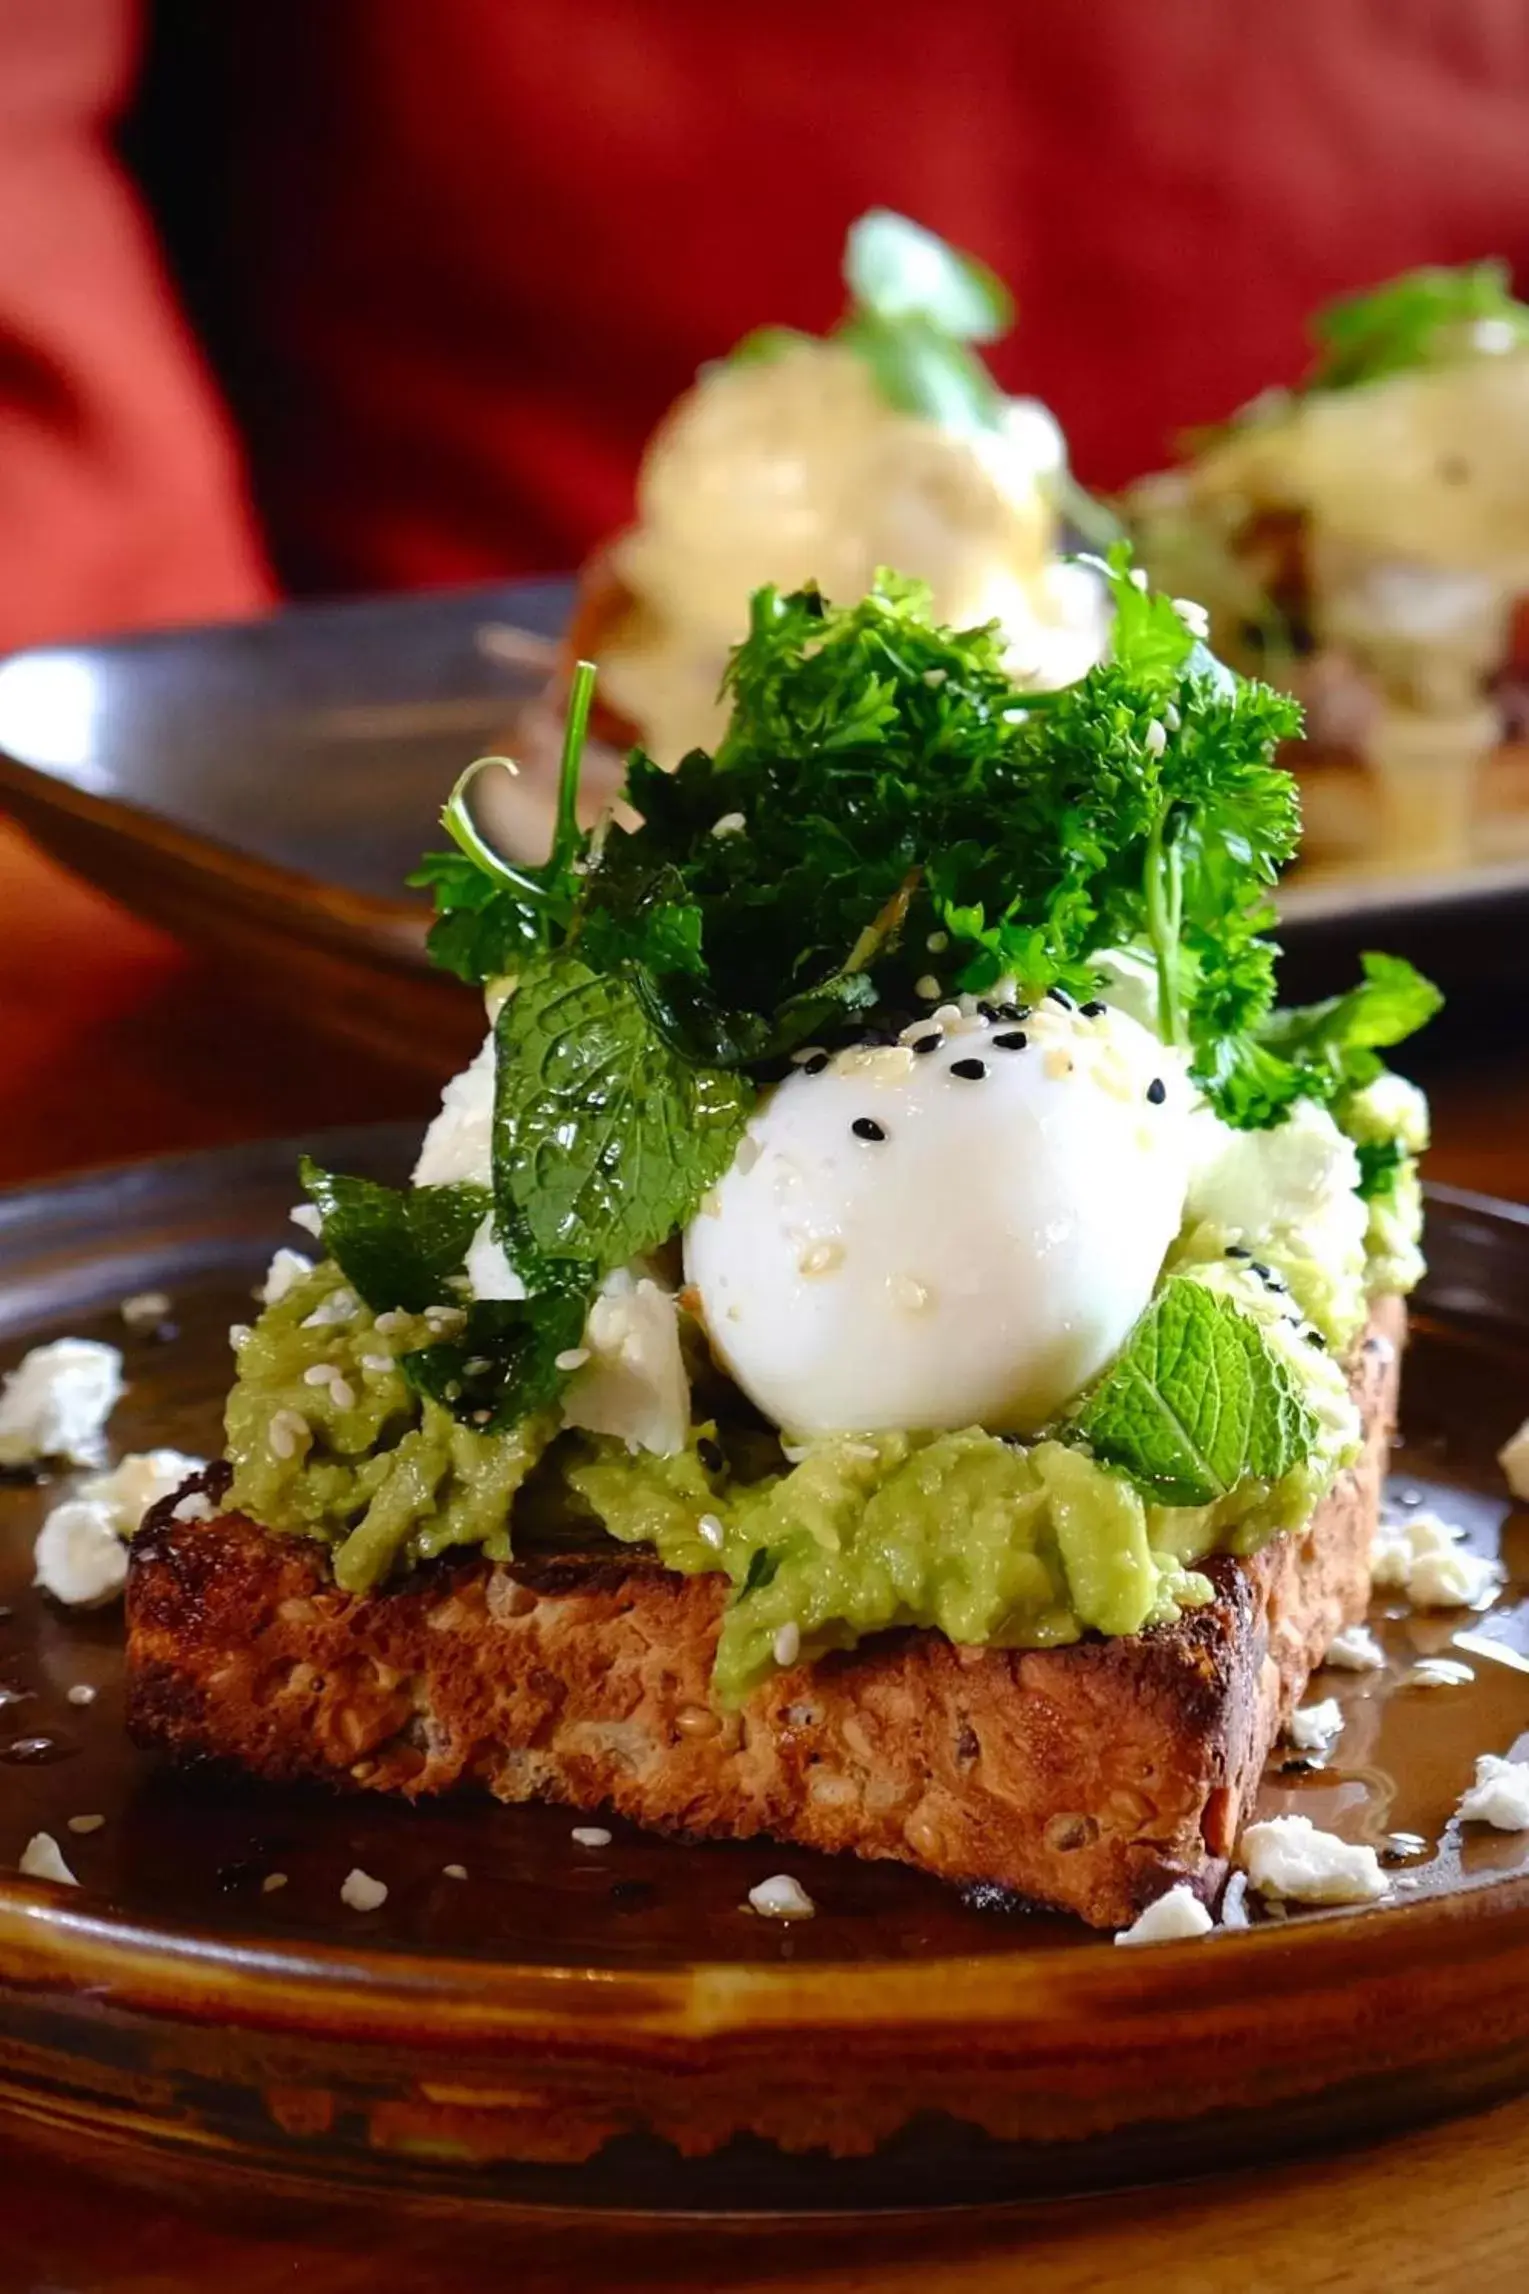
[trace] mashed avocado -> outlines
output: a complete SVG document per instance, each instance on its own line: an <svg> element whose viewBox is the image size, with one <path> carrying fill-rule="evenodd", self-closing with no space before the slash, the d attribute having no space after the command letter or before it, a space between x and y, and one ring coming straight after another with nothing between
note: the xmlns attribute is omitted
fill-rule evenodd
<svg viewBox="0 0 1529 2294"><path fill-rule="evenodd" d="M1195 1566L1215 1550L1249 1552L1283 1529L1298 1526L1358 1444L1358 1424L1341 1367L1298 1314L1274 1252L1257 1266L1204 1222L1181 1240L1173 1264L1258 1318L1321 1428L1316 1452L1276 1484L1247 1479L1217 1504L1196 1509L1148 1504L1130 1480L1059 1439L1024 1444L980 1431L825 1438L787 1456L768 1433L700 1424L680 1453L662 1457L608 1437L562 1429L548 1412L507 1431L480 1430L411 1388L397 1359L440 1336L439 1316L372 1315L329 1264L302 1278L242 1339L226 1423L234 1505L270 1527L328 1542L340 1585L363 1591L457 1544L507 1558L513 1537L601 1533L654 1549L667 1566L686 1574L721 1571L733 1580L715 1668L719 1697L734 1703L796 1649L810 1658L895 1627L932 1627L957 1644L1046 1647L1076 1640L1084 1631L1128 1635L1208 1600L1211 1587Z"/></svg>

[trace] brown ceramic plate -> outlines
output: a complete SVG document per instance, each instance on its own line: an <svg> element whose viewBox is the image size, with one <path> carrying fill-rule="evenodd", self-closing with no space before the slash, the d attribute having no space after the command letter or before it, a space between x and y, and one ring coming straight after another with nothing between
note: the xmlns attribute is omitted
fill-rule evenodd
<svg viewBox="0 0 1529 2294"><path fill-rule="evenodd" d="M1395 1900L1374 1912L1297 1917L1190 1944L1124 1952L1058 1918L974 1904L909 1872L757 1846L693 1846L649 1840L614 1822L609 1847L580 1847L567 1812L458 1802L417 1809L174 1775L122 1739L120 1616L61 1612L30 1588L30 1540L57 1488L0 1487L0 2102L111 2157L172 2152L241 2173L472 2199L641 2208L897 2206L987 2199L1181 2173L1463 2107L1529 2083L1529 1838L1456 1827L1450 1815L1479 1750L1511 1751L1529 1727L1529 1522L1510 1514L1492 1452L1529 1406L1529 1212L1439 1192L1431 1205L1432 1272L1408 1369L1407 1435L1394 1490L1435 1497L1508 1562L1506 1591L1489 1615L1376 1613L1388 1671L1324 1676L1348 1722L1328 1765L1270 1776L1266 1801L1382 1846L1395 1870ZM118 1446L215 1447L231 1322L284 1230L296 1148L288 1142L90 1176L0 1200L0 1362L50 1333L102 1334L125 1346L131 1386L111 1426ZM781 1929L742 1909L749 1886L783 1866L799 1874L819 1908L812 1922ZM396 1175L413 1142L397 1131L326 1140L325 1158ZM79 1891L21 1880L14 1863L36 1829L63 1842ZM171 1294L173 1328L132 1337L116 1303L150 1285ZM1450 1647L1473 1669L1462 1688L1410 1688L1408 1665ZM338 1891L353 1865L387 1882L380 1911L347 1911Z"/></svg>

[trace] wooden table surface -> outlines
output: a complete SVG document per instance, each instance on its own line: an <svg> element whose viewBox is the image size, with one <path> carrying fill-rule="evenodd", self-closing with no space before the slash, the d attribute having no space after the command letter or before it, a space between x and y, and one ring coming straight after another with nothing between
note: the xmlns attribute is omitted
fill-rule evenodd
<svg viewBox="0 0 1529 2294"><path fill-rule="evenodd" d="M1366 2149L1143 2195L914 2222L614 2229L532 2220L486 2232L436 2218L379 2222L374 2210L248 2210L193 2183L143 2191L101 2178L102 2160L38 2155L0 2126L0 2294L170 2294L215 2286L235 2294L301 2287L305 2294L411 2294L503 2284L519 2289L789 2287L793 2294L859 2294L932 2285L971 2294L1022 2285L1028 2290L1171 2289L1173 2294L1250 2290L1490 2289L1529 2286L1529 2097L1494 2111ZM239 999L195 957L63 876L0 822L0 1184L44 1177L72 1167L338 1123L428 1112L432 1094L415 1076L324 1045ZM1529 1040L1520 1022L1429 1077L1437 1130L1433 1176L1529 1201Z"/></svg>

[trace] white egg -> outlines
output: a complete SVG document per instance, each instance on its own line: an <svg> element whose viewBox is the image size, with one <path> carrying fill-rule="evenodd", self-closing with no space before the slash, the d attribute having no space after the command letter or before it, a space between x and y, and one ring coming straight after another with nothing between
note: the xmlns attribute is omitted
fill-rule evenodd
<svg viewBox="0 0 1529 2294"><path fill-rule="evenodd" d="M945 1025L932 1049L859 1049L797 1070L755 1111L734 1162L686 1233L685 1263L718 1358L762 1412L793 1434L981 1426L1032 1433L1107 1365L1146 1306L1183 1213L1189 1169L1188 1117L1192 1096L1179 1059L1124 1013L1066 1009L1049 997L1019 1021L984 1022L943 1006Z"/></svg>

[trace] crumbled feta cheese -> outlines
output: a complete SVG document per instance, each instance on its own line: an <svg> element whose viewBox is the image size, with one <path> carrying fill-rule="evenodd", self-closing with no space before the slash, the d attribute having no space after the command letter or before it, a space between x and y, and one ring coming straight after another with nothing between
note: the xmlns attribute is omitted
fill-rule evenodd
<svg viewBox="0 0 1529 2294"><path fill-rule="evenodd" d="M186 1523L211 1520L214 1516L214 1507L204 1491L192 1491L181 1498L172 1509L172 1519Z"/></svg>
<svg viewBox="0 0 1529 2294"><path fill-rule="evenodd" d="M486 1217L475 1232L464 1262L464 1271L472 1298L483 1301L517 1301L526 1298L525 1284L512 1266L502 1246L495 1236L492 1217Z"/></svg>
<svg viewBox="0 0 1529 2294"><path fill-rule="evenodd" d="M590 1849L598 1849L611 1845L612 1835L607 1828L596 1826L577 1826L572 1829L571 1836L575 1843Z"/></svg>
<svg viewBox="0 0 1529 2294"><path fill-rule="evenodd" d="M1403 1677L1403 1686L1429 1689L1465 1685L1475 1679L1471 1666L1443 1657L1425 1657L1417 1662Z"/></svg>
<svg viewBox="0 0 1529 2294"><path fill-rule="evenodd" d="M330 1292L303 1321L301 1328L312 1329L344 1324L353 1320L359 1311L360 1301L354 1291L343 1285Z"/></svg>
<svg viewBox="0 0 1529 2294"><path fill-rule="evenodd" d="M72 1705L83 1707L95 1703L98 1693L96 1687L87 1683L77 1683L70 1686L66 1692L67 1701Z"/></svg>
<svg viewBox="0 0 1529 2294"><path fill-rule="evenodd" d="M1463 1548L1464 1526L1446 1521L1432 1509L1424 1508L1380 1525L1372 1557L1372 1581L1378 1589L1402 1591L1415 1606L1477 1606L1491 1598L1502 1578L1497 1563Z"/></svg>
<svg viewBox="0 0 1529 2294"><path fill-rule="evenodd" d="M1462 1822L1482 1822L1504 1831L1529 1831L1529 1762L1502 1758L1486 1753L1476 1761L1475 1781L1460 1800L1456 1814Z"/></svg>
<svg viewBox="0 0 1529 2294"><path fill-rule="evenodd" d="M716 839L744 833L746 826L744 813L735 811L720 816L714 823L711 833Z"/></svg>
<svg viewBox="0 0 1529 2294"><path fill-rule="evenodd" d="M121 1351L99 1342L67 1338L32 1349L0 1385L0 1466L31 1466L53 1458L94 1465L101 1455L103 1427L123 1390Z"/></svg>
<svg viewBox="0 0 1529 2294"><path fill-rule="evenodd" d="M1386 1662L1384 1653L1367 1627L1362 1624L1342 1629L1330 1642L1323 1663L1343 1670L1362 1671L1382 1669Z"/></svg>
<svg viewBox="0 0 1529 2294"><path fill-rule="evenodd" d="M1248 1879L1244 1871L1236 1870L1229 1875L1223 1892L1220 1909L1220 1923L1224 1930L1243 1930L1249 1927L1250 1921L1246 1906Z"/></svg>
<svg viewBox="0 0 1529 2294"><path fill-rule="evenodd" d="M1297 1709L1291 1716L1287 1731L1290 1742L1297 1750L1307 1753L1319 1753L1325 1751L1341 1732L1344 1724L1342 1709L1336 1699L1329 1698L1313 1705Z"/></svg>
<svg viewBox="0 0 1529 2294"><path fill-rule="evenodd" d="M630 1448L675 1456L686 1447L690 1420L690 1389L681 1349L675 1296L656 1282L628 1267L609 1275L589 1311L584 1338L591 1359L573 1377L564 1396L564 1424L624 1439Z"/></svg>
<svg viewBox="0 0 1529 2294"><path fill-rule="evenodd" d="M816 1907L801 1885L793 1876L781 1874L770 1877L749 1890L748 1903L755 1912L765 1917L786 1920L806 1919L814 1916Z"/></svg>
<svg viewBox="0 0 1529 2294"><path fill-rule="evenodd" d="M340 1891L342 1900L349 1908L362 1912L370 1912L379 1908L387 1899L389 1891L385 1884L358 1868L353 1868L344 1881Z"/></svg>
<svg viewBox="0 0 1529 2294"><path fill-rule="evenodd" d="M467 1183L488 1187L492 1185L492 1135L495 1074L495 1039L491 1031L471 1065L445 1085L440 1111L427 1130L412 1178L416 1186Z"/></svg>
<svg viewBox="0 0 1529 2294"><path fill-rule="evenodd" d="M1529 1419L1526 1420L1499 1452L1498 1457L1512 1494L1522 1502L1529 1503Z"/></svg>
<svg viewBox="0 0 1529 2294"><path fill-rule="evenodd" d="M1130 1927L1116 1933L1114 1940L1117 1945L1152 1944L1200 1937L1211 1931L1215 1923L1208 1911L1186 1883L1179 1883L1149 1905Z"/></svg>
<svg viewBox="0 0 1529 2294"><path fill-rule="evenodd" d="M171 1300L164 1291L151 1290L125 1296L120 1302L119 1311L122 1320L134 1333L156 1329L171 1313Z"/></svg>
<svg viewBox="0 0 1529 2294"><path fill-rule="evenodd" d="M59 1600L72 1606L97 1606L120 1593L127 1574L126 1545L150 1508L203 1468L203 1462L168 1448L124 1457L112 1471L85 1479L73 1496L48 1512L34 1548L34 1581Z"/></svg>
<svg viewBox="0 0 1529 2294"><path fill-rule="evenodd" d="M20 1857L19 1870L23 1876L76 1887L79 1882L64 1859L56 1839L46 1832L38 1832L28 1841Z"/></svg>
<svg viewBox="0 0 1529 2294"><path fill-rule="evenodd" d="M1318 1828L1305 1816L1285 1815L1252 1825L1244 1832L1238 1853L1252 1886L1264 1894L1311 1904L1342 1904L1374 1901L1386 1893L1388 1884L1374 1848L1344 1840Z"/></svg>
<svg viewBox="0 0 1529 2294"><path fill-rule="evenodd" d="M306 1201L292 1207L288 1214L289 1222L315 1239L322 1238L322 1215L314 1203Z"/></svg>
<svg viewBox="0 0 1529 2294"><path fill-rule="evenodd" d="M277 1305L302 1278L313 1271L313 1261L301 1252L282 1247L275 1252L257 1295L264 1306Z"/></svg>

